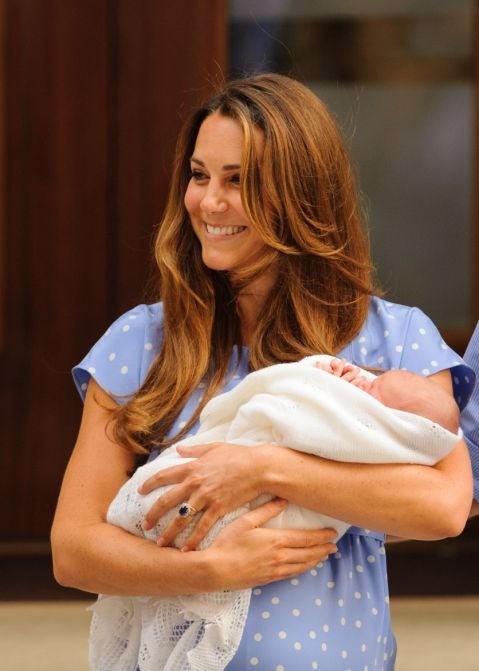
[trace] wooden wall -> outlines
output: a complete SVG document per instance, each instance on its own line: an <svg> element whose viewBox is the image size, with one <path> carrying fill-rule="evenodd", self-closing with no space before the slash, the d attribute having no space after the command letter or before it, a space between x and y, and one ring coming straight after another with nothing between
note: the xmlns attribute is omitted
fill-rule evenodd
<svg viewBox="0 0 479 671"><path fill-rule="evenodd" d="M167 190L173 146L182 115L210 90L226 69L226 0L164 2L155 0L0 0L0 271L0 499L2 503L0 539L16 541L47 538L62 474L76 435L82 405L71 383L70 370L119 313L144 299L144 287L150 271L150 246L153 229L161 214Z"/></svg>

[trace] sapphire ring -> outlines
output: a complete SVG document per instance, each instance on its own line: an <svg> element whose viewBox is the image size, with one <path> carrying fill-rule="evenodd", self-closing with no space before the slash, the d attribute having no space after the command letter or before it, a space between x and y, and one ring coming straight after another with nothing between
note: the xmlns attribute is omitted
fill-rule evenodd
<svg viewBox="0 0 479 671"><path fill-rule="evenodd" d="M197 513L197 510L191 505L187 502L183 502L178 508L178 514L179 516L184 518L188 517L193 516Z"/></svg>

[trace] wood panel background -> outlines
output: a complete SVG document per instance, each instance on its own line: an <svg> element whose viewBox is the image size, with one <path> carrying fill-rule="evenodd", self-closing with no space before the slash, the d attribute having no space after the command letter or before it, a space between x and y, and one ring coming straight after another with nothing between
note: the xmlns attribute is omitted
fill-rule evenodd
<svg viewBox="0 0 479 671"><path fill-rule="evenodd" d="M5 263L5 211L4 206L6 193L5 188L5 123L4 117L5 95L4 58L0 51L0 353L3 346L4 324L4 300L6 288ZM5 38L4 2L0 0L0 45L4 44Z"/></svg>
<svg viewBox="0 0 479 671"><path fill-rule="evenodd" d="M164 205L174 142L182 115L211 89L212 82L220 79L226 64L226 0L158 2L154 0L47 0L2 1L0 5L0 123L0 261L0 368L2 372L0 396L0 538L5 541L47 539L62 475L76 435L82 405L72 386L70 371L109 324L122 311L143 300L150 264L152 232Z"/></svg>

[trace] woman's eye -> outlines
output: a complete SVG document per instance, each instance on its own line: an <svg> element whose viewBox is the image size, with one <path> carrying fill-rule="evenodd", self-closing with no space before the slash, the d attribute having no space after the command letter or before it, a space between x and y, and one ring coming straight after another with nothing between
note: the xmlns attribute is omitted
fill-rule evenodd
<svg viewBox="0 0 479 671"><path fill-rule="evenodd" d="M207 179L207 176L201 171L196 169L192 169L190 175L191 179L195 181L201 181Z"/></svg>
<svg viewBox="0 0 479 671"><path fill-rule="evenodd" d="M235 185L238 186L240 185L240 175L238 172L237 174L233 174L230 178L230 182Z"/></svg>

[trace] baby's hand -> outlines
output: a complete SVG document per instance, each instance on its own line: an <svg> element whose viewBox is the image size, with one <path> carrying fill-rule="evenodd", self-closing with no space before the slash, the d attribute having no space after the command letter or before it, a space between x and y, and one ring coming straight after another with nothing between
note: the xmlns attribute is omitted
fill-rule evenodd
<svg viewBox="0 0 479 671"><path fill-rule="evenodd" d="M351 382L359 376L361 371L358 367L346 361L345 359L333 358L329 364L322 364L318 361L315 365L319 368L349 382Z"/></svg>

